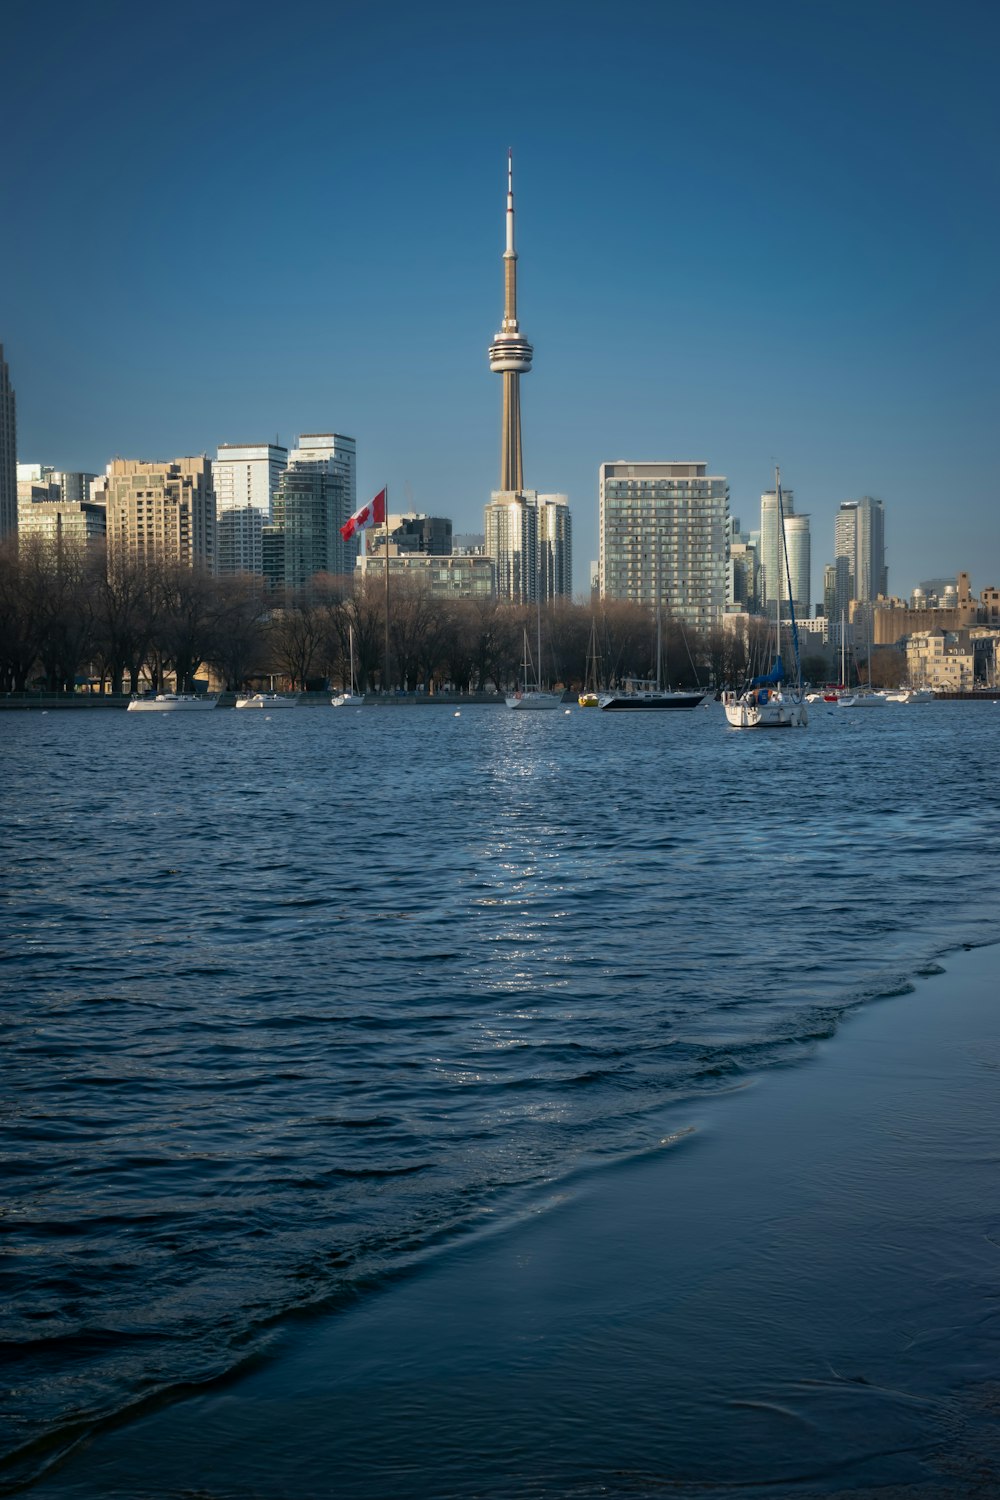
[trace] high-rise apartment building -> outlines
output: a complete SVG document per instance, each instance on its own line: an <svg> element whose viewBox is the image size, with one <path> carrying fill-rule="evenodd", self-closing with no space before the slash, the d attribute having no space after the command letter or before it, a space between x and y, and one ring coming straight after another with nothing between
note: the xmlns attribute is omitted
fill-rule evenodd
<svg viewBox="0 0 1000 1500"><path fill-rule="evenodd" d="M245 574L260 576L263 572L262 536L269 517L253 503L237 507L231 507L217 514L217 571L221 577Z"/></svg>
<svg viewBox="0 0 1000 1500"><path fill-rule="evenodd" d="M703 462L622 462L601 464L599 485L600 577L601 596L659 607L694 629L710 629L723 618L727 593L727 553L728 483L724 477L709 475Z"/></svg>
<svg viewBox="0 0 1000 1500"><path fill-rule="evenodd" d="M538 596L538 510L533 497L521 492L496 491L484 511L485 553L494 561L496 596L517 603L534 602Z"/></svg>
<svg viewBox="0 0 1000 1500"><path fill-rule="evenodd" d="M761 495L760 558L760 606L763 613L773 618L779 599L783 619L789 616L789 577L796 616L806 618L811 612L811 537L809 515L796 515L793 491L782 486L781 491L785 545L783 549L776 490Z"/></svg>
<svg viewBox="0 0 1000 1500"><path fill-rule="evenodd" d="M835 559L846 558L850 579L850 599L872 604L880 595L888 596L888 576L885 558L884 506L880 500L865 495L861 500L842 502L835 521Z"/></svg>
<svg viewBox="0 0 1000 1500"><path fill-rule="evenodd" d="M270 523L273 513L273 500L281 475L288 464L288 449L276 443L232 444L219 444L213 469L218 525L218 571L222 576L243 573L258 575L262 572L261 538L263 526Z"/></svg>
<svg viewBox="0 0 1000 1500"><path fill-rule="evenodd" d="M9 370L3 356L3 345L0 343L0 541L17 531L16 416L15 392L10 380Z"/></svg>
<svg viewBox="0 0 1000 1500"><path fill-rule="evenodd" d="M288 463L288 449L277 444L224 444L219 444L213 468L217 513L253 505L269 521L272 516L273 499L280 477Z"/></svg>
<svg viewBox="0 0 1000 1500"><path fill-rule="evenodd" d="M116 459L108 466L106 499L108 551L146 561L162 561L215 571L216 560L216 521L211 459L201 455L161 463Z"/></svg>
<svg viewBox="0 0 1000 1500"><path fill-rule="evenodd" d="M264 551L274 558L281 557L283 586L292 589L306 585L319 573L342 575L353 571L357 548L354 542L345 543L339 530L350 514L345 497L345 478L342 469L323 460L291 462L281 478L274 500L274 525L264 529ZM272 585L277 581L272 575L276 565L269 560L263 571ZM269 534L275 531L281 532L281 544L278 548Z"/></svg>
<svg viewBox="0 0 1000 1500"><path fill-rule="evenodd" d="M727 609L754 615L759 609L757 546L748 533L742 532L738 518L730 517L727 526L728 548L727 583Z"/></svg>
<svg viewBox="0 0 1000 1500"><path fill-rule="evenodd" d="M356 443L355 438L336 433L300 434L297 447L293 449L289 457L290 462L323 464L331 472L340 476L343 486L343 495L345 507L344 521L357 510L356 453Z"/></svg>
<svg viewBox="0 0 1000 1500"><path fill-rule="evenodd" d="M572 519L567 496L563 494L539 494L536 499L537 520L538 571L541 602L546 603L558 598L570 599L572 595Z"/></svg>

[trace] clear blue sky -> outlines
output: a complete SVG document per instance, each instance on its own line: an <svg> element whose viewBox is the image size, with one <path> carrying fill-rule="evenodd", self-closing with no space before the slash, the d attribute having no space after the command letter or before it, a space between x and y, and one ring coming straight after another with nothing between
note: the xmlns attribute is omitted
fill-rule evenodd
<svg viewBox="0 0 1000 1500"><path fill-rule="evenodd" d="M515 149L521 322L537 353L522 388L526 484L571 495L579 590L596 549L597 465L614 458L701 458L730 481L732 510L751 526L775 459L813 525L813 595L818 598L838 502L868 493L885 500L891 588L969 567L975 588L1000 581L998 478L999 8L994 0L689 0L456 4L179 3L152 8L104 0L88 5L6 0L4 30L7 137L0 162L0 333L18 392L20 458L98 471L114 454L152 458L215 450L216 444L333 428L357 436L362 496L389 482L391 502L452 516L458 530L482 530L482 504L498 481L500 379L489 373L485 351L500 319L506 147Z"/></svg>

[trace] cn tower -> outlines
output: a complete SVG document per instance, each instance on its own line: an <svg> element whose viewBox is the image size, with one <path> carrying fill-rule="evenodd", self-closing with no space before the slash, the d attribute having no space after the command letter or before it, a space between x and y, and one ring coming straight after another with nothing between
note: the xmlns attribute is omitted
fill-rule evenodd
<svg viewBox="0 0 1000 1500"><path fill-rule="evenodd" d="M506 210L506 247L503 255L504 269L504 314L501 328L489 349L490 368L503 376L503 408L501 446L500 490L504 492L520 492L523 488L523 481L519 381L521 374L530 371L533 352L532 347L519 331L516 309L516 270L517 258L514 235L514 203L512 179L512 154L508 151L508 180Z"/></svg>

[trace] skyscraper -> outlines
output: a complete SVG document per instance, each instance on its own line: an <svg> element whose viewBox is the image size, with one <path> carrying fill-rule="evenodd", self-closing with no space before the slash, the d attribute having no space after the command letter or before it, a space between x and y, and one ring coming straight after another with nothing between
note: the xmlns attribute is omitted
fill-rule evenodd
<svg viewBox="0 0 1000 1500"><path fill-rule="evenodd" d="M514 202L512 182L512 153L508 152L508 184L506 208L506 244L503 257L504 269L504 311L502 325L489 349L490 368L503 376L503 407L501 439L500 492L520 492L523 487L523 476L519 387L520 374L530 371L533 353L532 347L519 331L516 307L516 275L517 257L514 239Z"/></svg>
<svg viewBox="0 0 1000 1500"><path fill-rule="evenodd" d="M572 595L572 520L567 496L563 494L540 494L536 496L540 599L544 603L559 598L571 599Z"/></svg>
<svg viewBox="0 0 1000 1500"><path fill-rule="evenodd" d="M10 381L8 368L3 356L3 347L0 343L0 540L16 533L17 525L16 423L15 391Z"/></svg>
<svg viewBox="0 0 1000 1500"><path fill-rule="evenodd" d="M780 599L782 617L788 617L789 572L791 576L791 592L796 615L805 618L811 613L811 537L809 516L795 514L793 491L782 486L781 491L787 553L787 571L785 552L781 545L781 531L776 491L765 492L761 497L760 568L761 611L773 618L776 605Z"/></svg>
<svg viewBox="0 0 1000 1500"><path fill-rule="evenodd" d="M288 461L288 449L278 444L262 443L258 444L220 444L213 467L218 525L218 572L223 575L244 573L258 575L262 572L262 529L272 518L274 493Z"/></svg>
<svg viewBox="0 0 1000 1500"><path fill-rule="evenodd" d="M850 580L850 599L866 603L874 602L878 596L888 594L888 579L885 555L884 507L881 501L865 495L860 500L842 502L835 523L835 559L846 558Z"/></svg>
<svg viewBox="0 0 1000 1500"><path fill-rule="evenodd" d="M290 461L301 463L322 463L327 470L340 476L343 486L343 500L346 508L341 523L345 522L357 509L356 468L356 443L355 438L336 433L304 434L299 437L298 446L290 453ZM352 544L351 567L357 544Z"/></svg>
<svg viewBox="0 0 1000 1500"><path fill-rule="evenodd" d="M323 461L293 461L283 473L274 500L274 526L264 528L262 547L272 560L280 553L282 576L280 580L275 577L277 565L273 560L265 561L264 572L273 586L278 580L290 589L306 586L317 573L340 575L353 571L357 545L353 541L345 544L339 529L351 512L346 508L344 476L340 469ZM275 550L274 532L280 533L280 548Z"/></svg>
<svg viewBox="0 0 1000 1500"><path fill-rule="evenodd" d="M221 443L218 448L213 470L218 513L251 505L269 521L272 515L273 498L281 475L288 462L288 449L278 444L237 444Z"/></svg>
<svg viewBox="0 0 1000 1500"><path fill-rule="evenodd" d="M600 466L600 584L602 596L659 607L692 628L707 629L720 622L725 610L727 591L727 556L728 482L721 476L709 476L704 462L630 462L625 460Z"/></svg>

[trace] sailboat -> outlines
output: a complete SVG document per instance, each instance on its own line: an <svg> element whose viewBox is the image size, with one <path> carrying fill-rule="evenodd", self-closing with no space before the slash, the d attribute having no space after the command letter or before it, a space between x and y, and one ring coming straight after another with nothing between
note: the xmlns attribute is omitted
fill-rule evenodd
<svg viewBox="0 0 1000 1500"><path fill-rule="evenodd" d="M356 687L353 638L353 625L349 625L349 655L350 689L331 698L331 707L357 706L364 703L364 695L357 692Z"/></svg>
<svg viewBox="0 0 1000 1500"><path fill-rule="evenodd" d="M606 711L617 711L693 709L701 704L706 695L702 690L690 691L664 689L662 685L662 637L661 612L658 606L656 613L656 679L626 678L622 689L602 693L598 700L600 709Z"/></svg>
<svg viewBox="0 0 1000 1500"><path fill-rule="evenodd" d="M515 710L542 710L558 708L563 703L560 695L542 689L540 679L541 643L541 607L540 597L536 599L536 650L539 667L537 673L533 667L526 628L523 635L523 687L505 699L507 708ZM530 685L533 677L534 686Z"/></svg>
<svg viewBox="0 0 1000 1500"><path fill-rule="evenodd" d="M725 691L722 698L728 722L734 728L807 727L808 711L802 689L801 665L784 525L784 516L779 469L775 473L780 543L780 560L783 564L776 600L776 645L774 662L769 673L754 678L742 693ZM786 678L780 652L782 594L787 581L788 598L795 664L795 689L785 689Z"/></svg>
<svg viewBox="0 0 1000 1500"><path fill-rule="evenodd" d="M597 685L599 656L597 650L596 620L592 619L590 639L588 650L586 678L583 691L578 695L578 702L581 707L599 707L600 692Z"/></svg>

